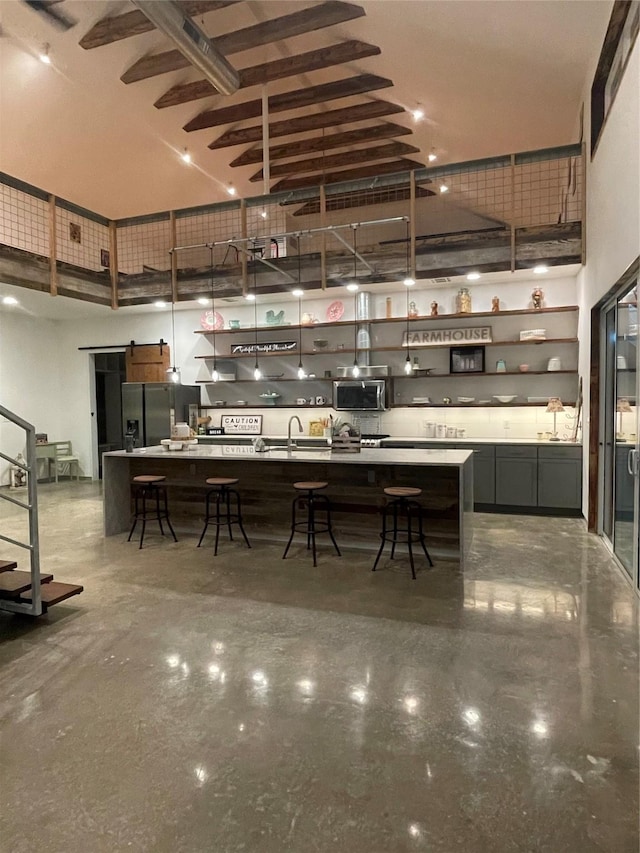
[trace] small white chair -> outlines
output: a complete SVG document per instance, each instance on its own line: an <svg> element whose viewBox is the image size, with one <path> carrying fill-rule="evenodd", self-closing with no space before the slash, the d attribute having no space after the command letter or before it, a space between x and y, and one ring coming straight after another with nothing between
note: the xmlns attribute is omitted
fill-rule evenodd
<svg viewBox="0 0 640 853"><path fill-rule="evenodd" d="M63 474L68 473L70 480L73 475L74 465L75 467L75 477L78 482L80 477L79 466L79 458L73 455L72 445L69 440L64 442L56 442L55 447L55 458L54 462L55 474L55 482L58 483L59 474Z"/></svg>

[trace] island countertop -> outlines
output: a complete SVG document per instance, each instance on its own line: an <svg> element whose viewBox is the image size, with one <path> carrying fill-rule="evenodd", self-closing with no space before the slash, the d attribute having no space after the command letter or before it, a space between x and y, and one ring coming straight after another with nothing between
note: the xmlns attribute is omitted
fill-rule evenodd
<svg viewBox="0 0 640 853"><path fill-rule="evenodd" d="M183 462L195 462L201 460L209 460L238 458L268 463L273 462L301 462L349 465L440 466L462 467L472 456L474 451L455 449L439 449L435 450L417 449L364 448L357 452L335 452L330 449L320 449L296 448L290 451L283 447L270 447L264 452L256 451L252 445L236 444L221 444L217 445L193 445L191 450L167 451L160 445L137 449L132 452L120 451L112 451L104 454L105 457L124 457L130 460L145 458L149 459L176 460Z"/></svg>

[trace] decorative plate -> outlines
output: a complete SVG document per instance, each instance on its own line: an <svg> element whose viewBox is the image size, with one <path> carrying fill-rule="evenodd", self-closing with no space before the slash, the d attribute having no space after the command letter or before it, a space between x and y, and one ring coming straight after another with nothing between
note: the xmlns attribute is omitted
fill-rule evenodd
<svg viewBox="0 0 640 853"><path fill-rule="evenodd" d="M326 315L329 322L335 322L339 321L342 317L344 313L344 306L342 302L338 300L336 300L329 305L327 309Z"/></svg>
<svg viewBox="0 0 640 853"><path fill-rule="evenodd" d="M219 312L215 311L215 327L214 324L214 312L210 309L202 313L200 320L200 324L203 329L207 331L211 331L214 330L219 331L224 328L224 320L222 316Z"/></svg>

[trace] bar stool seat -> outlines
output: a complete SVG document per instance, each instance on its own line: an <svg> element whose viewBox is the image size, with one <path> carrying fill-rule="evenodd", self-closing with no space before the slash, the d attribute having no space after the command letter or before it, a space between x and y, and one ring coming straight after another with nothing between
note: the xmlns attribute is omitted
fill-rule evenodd
<svg viewBox="0 0 640 853"><path fill-rule="evenodd" d="M131 540L138 521L142 521L139 549L142 549L147 520L154 520L158 522L161 534L165 536L162 520L166 521L175 542L178 541L170 521L167 498L166 477L161 475L137 475L131 479L134 492L134 519L127 542ZM154 506L148 506L147 501L153 502Z"/></svg>
<svg viewBox="0 0 640 853"><path fill-rule="evenodd" d="M250 544L243 526L240 494L236 489L230 488L239 482L239 478L213 477L205 479L205 484L211 487L206 496L205 503L205 523L197 547L201 546L209 525L215 525L216 530L215 537L214 556L217 556L221 526L227 527L230 541L233 541L232 525L237 524L248 548L252 548ZM215 495L215 512L212 512L211 501ZM231 499L235 499L235 511L232 512Z"/></svg>
<svg viewBox="0 0 640 853"><path fill-rule="evenodd" d="M292 502L292 516L290 536L282 558L286 558L296 531L306 534L307 540L307 550L312 550L314 567L317 566L316 543L316 534L327 532L339 557L342 556L333 534L331 522L331 505L327 496L318 493L329 486L328 481L297 481L292 484L297 493ZM297 510L306 500L307 512L306 517L301 520L297 520L296 515ZM316 516L319 511L325 513L325 520L318 520Z"/></svg>
<svg viewBox="0 0 640 853"><path fill-rule="evenodd" d="M422 507L415 499L422 494L421 488L400 486L385 487L382 492L392 500L386 503L382 511L382 530L380 534L381 542L372 570L375 571L383 551L386 542L391 543L391 559L394 559L396 544L402 543L407 545L412 576L416 580L413 550L413 544L419 542L431 567L433 562L426 547L422 521ZM388 529L388 512L392 513L393 525L391 530ZM399 527L399 520L403 516L405 521L404 529ZM413 517L417 518L417 530L413 526Z"/></svg>

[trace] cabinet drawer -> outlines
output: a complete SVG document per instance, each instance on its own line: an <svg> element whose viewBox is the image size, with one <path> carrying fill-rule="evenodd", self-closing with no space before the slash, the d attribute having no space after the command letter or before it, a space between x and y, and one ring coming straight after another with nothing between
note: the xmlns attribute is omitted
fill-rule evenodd
<svg viewBox="0 0 640 853"><path fill-rule="evenodd" d="M456 444L456 449L473 451L474 455L474 458L484 458L493 459L495 456L495 447L491 445Z"/></svg>
<svg viewBox="0 0 640 853"><path fill-rule="evenodd" d="M538 448L534 446L510 445L498 445L496 448L496 457L503 458L537 458L537 454Z"/></svg>
<svg viewBox="0 0 640 853"><path fill-rule="evenodd" d="M582 459L582 447L578 446L548 446L538 448L538 459Z"/></svg>

